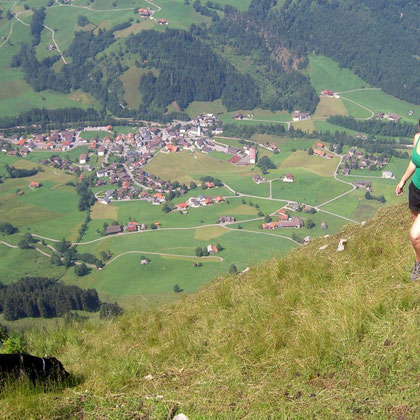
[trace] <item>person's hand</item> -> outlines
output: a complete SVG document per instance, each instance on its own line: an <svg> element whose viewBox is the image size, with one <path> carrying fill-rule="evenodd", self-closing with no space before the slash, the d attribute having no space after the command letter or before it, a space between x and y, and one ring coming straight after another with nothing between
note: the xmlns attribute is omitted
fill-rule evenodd
<svg viewBox="0 0 420 420"><path fill-rule="evenodd" d="M397 196L398 196L402 195L404 186L405 184L404 182L400 181L397 185L395 191Z"/></svg>

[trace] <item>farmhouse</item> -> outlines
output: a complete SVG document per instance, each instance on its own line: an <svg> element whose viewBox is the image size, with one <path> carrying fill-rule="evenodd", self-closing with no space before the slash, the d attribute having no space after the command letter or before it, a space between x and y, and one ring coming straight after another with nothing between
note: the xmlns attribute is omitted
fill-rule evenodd
<svg viewBox="0 0 420 420"><path fill-rule="evenodd" d="M294 182L294 177L291 173L287 173L287 175L286 173L282 180L283 182L292 183Z"/></svg>
<svg viewBox="0 0 420 420"><path fill-rule="evenodd" d="M167 20L162 18L163 19L159 19L158 22L158 24L163 25L167 25L168 23L168 21Z"/></svg>
<svg viewBox="0 0 420 420"><path fill-rule="evenodd" d="M29 186L31 187L29 188L38 188L42 185L38 182L34 181L31 181Z"/></svg>
<svg viewBox="0 0 420 420"><path fill-rule="evenodd" d="M252 178L254 182L258 184L262 182L265 182L266 180L266 179L262 177L258 174L255 174Z"/></svg>
<svg viewBox="0 0 420 420"><path fill-rule="evenodd" d="M207 246L207 250L209 254L218 253L218 251L217 247L214 246L210 244Z"/></svg>
<svg viewBox="0 0 420 420"><path fill-rule="evenodd" d="M294 112L292 117L293 119L293 121L298 121L310 119L310 115L307 113L302 113L298 110Z"/></svg>
<svg viewBox="0 0 420 420"><path fill-rule="evenodd" d="M330 97L334 97L334 91L326 89L327 90L324 90L321 92L322 96Z"/></svg>
<svg viewBox="0 0 420 420"><path fill-rule="evenodd" d="M359 181L352 182L354 186L359 189L360 188L365 188L366 190L370 190L371 188L371 181L367 180L359 180Z"/></svg>
<svg viewBox="0 0 420 420"><path fill-rule="evenodd" d="M393 113L389 113L388 116L388 120L394 122L399 122L401 118L401 116L397 114Z"/></svg>
<svg viewBox="0 0 420 420"><path fill-rule="evenodd" d="M325 156L325 152L321 150L317 149L314 149L314 155L318 156L323 157Z"/></svg>
<svg viewBox="0 0 420 420"><path fill-rule="evenodd" d="M261 225L263 229L267 229L271 230L279 228L301 228L305 225L304 224L303 220L299 217L295 216L297 217L290 218L292 219L285 221L272 222Z"/></svg>
<svg viewBox="0 0 420 420"><path fill-rule="evenodd" d="M87 155L85 154L81 154L79 158L79 163L81 164L85 164L87 160Z"/></svg>
<svg viewBox="0 0 420 420"><path fill-rule="evenodd" d="M143 9L139 8L137 11L137 12L140 16L142 18L147 18L151 16L151 12L150 9Z"/></svg>
<svg viewBox="0 0 420 420"><path fill-rule="evenodd" d="M108 226L106 229L106 233L107 235L114 234L122 232L122 228L121 226L117 224L118 225Z"/></svg>

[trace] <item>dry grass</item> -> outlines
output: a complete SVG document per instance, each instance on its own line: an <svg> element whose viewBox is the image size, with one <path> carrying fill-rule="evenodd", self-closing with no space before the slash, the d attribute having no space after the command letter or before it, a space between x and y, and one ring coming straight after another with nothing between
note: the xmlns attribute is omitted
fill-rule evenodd
<svg viewBox="0 0 420 420"><path fill-rule="evenodd" d="M339 115L348 116L347 110L342 100L340 99L325 97L321 97L315 112L314 117L328 117L334 115Z"/></svg>
<svg viewBox="0 0 420 420"><path fill-rule="evenodd" d="M149 418L154 419L165 418L174 404L191 419L338 418L384 419L389 418L419 418L419 408L420 284L409 282L407 269L414 261L407 237L410 221L406 207L400 206L383 210L379 217L363 226L348 226L341 234L317 240L281 259L271 260L243 275L217 280L195 295L181 299L175 304L151 311L128 313L113 322L74 324L48 332L32 330L26 334L30 350L41 355L48 353L58 356L80 383L62 391L44 394L12 390L1 397L2 413L10 418ZM335 250L340 237L348 238L346 251L339 253ZM329 245L321 252L320 245Z"/></svg>

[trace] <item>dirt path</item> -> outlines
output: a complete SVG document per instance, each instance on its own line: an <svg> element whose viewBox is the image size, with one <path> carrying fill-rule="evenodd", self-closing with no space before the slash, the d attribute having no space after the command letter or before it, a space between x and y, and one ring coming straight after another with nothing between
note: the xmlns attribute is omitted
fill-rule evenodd
<svg viewBox="0 0 420 420"><path fill-rule="evenodd" d="M54 36L55 34L54 30L46 25L44 25L44 29L45 28L51 32L52 40L56 48L56 49L59 53L64 64L68 64L68 63L65 59L56 41L55 40Z"/></svg>
<svg viewBox="0 0 420 420"><path fill-rule="evenodd" d="M201 261L204 260L216 260L219 262L223 262L224 260L222 257L218 256L203 256L201 257L184 255L176 254L171 254L158 252L144 251L127 251L116 256L108 262L107 261L106 266L110 264L119 258L125 255L131 254L135 254L154 255L171 257L180 258L192 259L197 260L197 259Z"/></svg>
<svg viewBox="0 0 420 420"><path fill-rule="evenodd" d="M2 244L10 248L16 249L17 247L18 249L18 246L12 245L6 242L2 241L0 241L0 244Z"/></svg>

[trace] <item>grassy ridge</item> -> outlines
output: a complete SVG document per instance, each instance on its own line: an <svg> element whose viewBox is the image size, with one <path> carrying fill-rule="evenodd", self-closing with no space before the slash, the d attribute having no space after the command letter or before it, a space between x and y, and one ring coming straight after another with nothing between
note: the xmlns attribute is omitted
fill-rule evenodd
<svg viewBox="0 0 420 420"><path fill-rule="evenodd" d="M4 390L1 395L2 414L9 418L50 418L54 417L127 418L142 414L164 419L174 404L191 419L280 418L419 418L418 378L419 352L420 284L407 281L412 255L407 235L411 219L404 205L381 211L378 217L363 226L347 226L340 235L320 239L280 259L273 259L240 276L217 280L193 296L182 299L176 304L151 311L129 313L114 322L77 324L58 327L48 333L32 330L26 334L31 352L42 355L50 353L59 357L76 378L78 384L62 391L31 391L25 387ZM345 252L339 253L335 249L341 236L349 239ZM328 245L327 250L319 250L320 245Z"/></svg>

